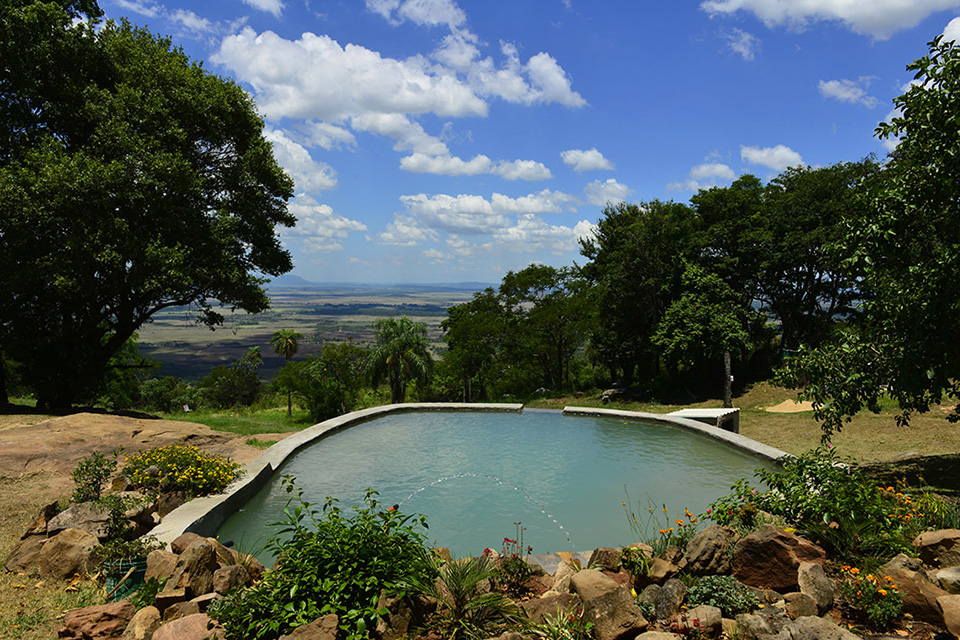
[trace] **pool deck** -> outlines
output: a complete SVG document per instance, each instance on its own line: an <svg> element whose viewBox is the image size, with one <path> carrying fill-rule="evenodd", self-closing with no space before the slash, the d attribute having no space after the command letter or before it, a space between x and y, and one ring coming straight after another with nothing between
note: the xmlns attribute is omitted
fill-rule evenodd
<svg viewBox="0 0 960 640"><path fill-rule="evenodd" d="M206 536L214 536L222 523L267 483L277 470L296 452L328 433L391 413L441 411L522 412L523 404L455 403L409 403L382 406L357 411L322 422L291 435L270 447L256 459L246 465L243 478L231 485L225 493L193 499L167 515L149 534L168 545L184 532L191 532ZM774 461L789 454L739 435L692 419L669 415L584 407L566 407L562 414L572 416L596 416L649 421L692 430L746 451L765 459ZM553 565L553 558L560 558L554 554L544 554L542 564Z"/></svg>

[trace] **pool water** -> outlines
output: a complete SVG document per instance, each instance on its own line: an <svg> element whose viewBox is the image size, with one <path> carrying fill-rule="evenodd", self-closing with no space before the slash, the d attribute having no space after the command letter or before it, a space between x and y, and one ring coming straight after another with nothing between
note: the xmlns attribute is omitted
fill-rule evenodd
<svg viewBox="0 0 960 640"><path fill-rule="evenodd" d="M500 550L504 537L515 538L516 523L522 523L525 545L532 545L534 553L589 550L601 546L619 546L638 541L622 502L626 502L649 538L688 511L699 515L739 478L752 478L756 468L773 468L772 462L680 427L603 417L571 417L529 410L522 413L427 412L390 414L325 436L291 457L258 494L221 526L219 538L234 541L244 551L257 552L272 535L290 496L281 486L282 475L294 474L307 499L319 507L327 495L338 498L345 509L361 502L367 487L378 491L385 508L398 503L403 513L424 513L428 518L427 542L450 548L455 555L480 554L486 546Z"/></svg>

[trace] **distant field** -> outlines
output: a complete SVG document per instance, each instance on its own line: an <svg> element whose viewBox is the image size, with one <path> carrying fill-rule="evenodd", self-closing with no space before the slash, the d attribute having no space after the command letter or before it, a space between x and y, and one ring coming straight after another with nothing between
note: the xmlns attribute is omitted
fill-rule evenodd
<svg viewBox="0 0 960 640"><path fill-rule="evenodd" d="M202 378L214 366L232 363L252 346L260 346L265 363L260 376L269 380L283 364L284 360L274 354L268 343L272 334L279 329L293 329L304 335L297 358L320 352L323 342L344 342L351 339L362 347L374 341L374 324L379 319L404 315L426 325L429 339L435 350L440 353L444 347L440 325L447 316L447 307L469 300L480 285L418 286L362 286L337 288L330 285L299 285L275 288L268 291L272 308L260 314L226 313L224 325L214 331L195 323L195 313L186 308L168 309L156 316L154 322L143 326L139 332L142 352L163 364L156 375L174 375L190 379Z"/></svg>

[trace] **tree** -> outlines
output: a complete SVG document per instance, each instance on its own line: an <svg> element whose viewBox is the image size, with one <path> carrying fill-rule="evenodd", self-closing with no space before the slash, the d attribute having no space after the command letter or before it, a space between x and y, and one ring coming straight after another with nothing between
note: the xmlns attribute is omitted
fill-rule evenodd
<svg viewBox="0 0 960 640"><path fill-rule="evenodd" d="M812 400L826 439L862 408L879 409L880 394L888 393L901 407L900 423L907 423L912 412L925 412L933 403L960 401L960 325L957 321L960 296L960 117L960 47L940 36L929 44L929 53L906 67L915 73L916 82L894 102L900 114L877 127L878 136L900 140L884 168L865 184L866 212L846 218L844 235L838 242L838 250L849 257L846 266L850 278L858 282L862 304L848 326L829 342L792 360L780 380L803 387L802 396ZM960 406L955 407L950 419L960 420Z"/></svg>
<svg viewBox="0 0 960 640"><path fill-rule="evenodd" d="M303 335L291 329L282 329L275 332L271 338L270 343L277 354L285 358L287 365L299 349L299 340L303 338ZM292 416L292 389L287 388L288 400L288 418Z"/></svg>
<svg viewBox="0 0 960 640"><path fill-rule="evenodd" d="M407 383L425 376L429 373L432 361L426 334L426 326L422 323L413 323L407 315L399 318L387 318L376 321L376 343L367 360L366 369L371 376L375 388L386 379L389 383L392 403L401 403L405 401Z"/></svg>
<svg viewBox="0 0 960 640"><path fill-rule="evenodd" d="M22 377L37 393L39 406L64 406L90 397L111 366L111 359L140 326L168 307L189 305L198 311L198 320L212 327L223 322L215 304L257 312L269 305L258 274L278 275L291 269L290 254L281 247L274 228L296 223L285 207L294 185L276 162L251 99L236 83L211 75L164 39L124 22L90 26L74 18L99 15L95 2L32 2L13 0L0 8L0 65L0 273L0 353L23 365Z"/></svg>
<svg viewBox="0 0 960 640"><path fill-rule="evenodd" d="M447 317L441 324L448 350L442 359L463 382L463 402L471 402L473 398L473 381L476 380L480 394L485 394L485 381L494 375L498 357L503 350L507 320L506 311L495 291L488 287L482 292L477 292L470 301L449 307Z"/></svg>
<svg viewBox="0 0 960 640"><path fill-rule="evenodd" d="M210 373L201 381L200 386L205 392L205 397L213 406L224 409L239 406L248 406L254 403L258 398L262 389L262 384L259 378L259 370L263 363L260 347L250 347L246 353L228 367L223 365L213 368Z"/></svg>

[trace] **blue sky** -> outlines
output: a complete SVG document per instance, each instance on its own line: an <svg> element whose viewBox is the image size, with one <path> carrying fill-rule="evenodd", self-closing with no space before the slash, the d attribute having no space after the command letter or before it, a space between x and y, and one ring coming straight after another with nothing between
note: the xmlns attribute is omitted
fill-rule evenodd
<svg viewBox="0 0 960 640"><path fill-rule="evenodd" d="M498 282L505 272L537 262L561 266L578 259L578 238L589 234L607 201L686 200L699 188L727 184L745 172L767 179L793 164L824 165L888 153L891 144L872 137L877 123L890 117L893 100L911 79L904 66L927 51L926 43L938 34L960 35L960 0L698 0L686 2L551 0L214 0L100 0L108 19L123 17L169 37L210 71L234 79L254 97L281 165L295 178L297 195L288 205L300 222L281 236L294 257L295 274L310 280L349 282Z"/></svg>

